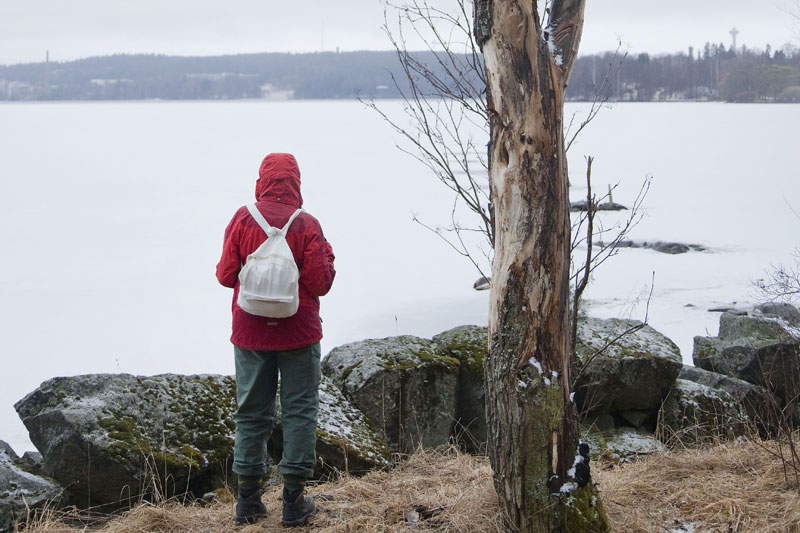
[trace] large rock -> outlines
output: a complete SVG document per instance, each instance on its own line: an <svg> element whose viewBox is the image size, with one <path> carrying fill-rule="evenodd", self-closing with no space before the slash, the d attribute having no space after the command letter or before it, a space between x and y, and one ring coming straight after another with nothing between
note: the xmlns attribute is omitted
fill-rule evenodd
<svg viewBox="0 0 800 533"><path fill-rule="evenodd" d="M205 375L185 376L169 374L147 377L128 375L95 374L48 380L14 406L30 434L31 440L43 455L43 472L67 488L72 496L71 502L82 507L95 506L121 507L155 491L168 497L188 490L198 496L223 485L225 478L229 480L234 428L232 417L235 407L235 383L232 377Z"/></svg>
<svg viewBox="0 0 800 533"><path fill-rule="evenodd" d="M45 507L52 508L57 507L63 489L52 481L26 471L21 460L6 442L0 440L0 532L4 533L14 531L16 526L24 524L30 511L34 512Z"/></svg>
<svg viewBox="0 0 800 533"><path fill-rule="evenodd" d="M578 363L576 371L575 400L578 411L586 420L610 413L625 420L631 426L653 428L658 410L682 368L681 355L678 347L668 338L646 325L631 333L624 333L642 324L638 321L614 319L581 318L579 322L576 348Z"/></svg>
<svg viewBox="0 0 800 533"><path fill-rule="evenodd" d="M412 336L402 336L383 339L361 341L334 348L323 361L323 372L331 378L350 401L363 412L376 429L383 434L390 450L411 453L419 446L431 448L448 444L455 417L455 405L457 378L460 364L458 360L441 354L436 342Z"/></svg>
<svg viewBox="0 0 800 533"><path fill-rule="evenodd" d="M235 379L229 376L207 375L186 376L169 374L147 377L121 375L91 375L50 379L14 406L31 434L31 440L42 453L41 471L70 489L69 503L82 507L103 505L122 507L157 488L164 497L188 491L199 497L233 479L231 472L234 432L233 414L236 408ZM320 405L317 438L318 474L327 473L334 469L356 473L387 466L387 448L361 412L351 405L328 379L323 378L320 389ZM276 419L270 447L280 461L282 435L280 404L276 402Z"/></svg>
<svg viewBox="0 0 800 533"><path fill-rule="evenodd" d="M486 454L487 430L485 410L485 396L483 362L488 353L488 331L486 327L467 325L454 328L433 337L433 341L440 345L443 353L460 361L456 406L456 423L453 434L457 440L468 452Z"/></svg>
<svg viewBox="0 0 800 533"><path fill-rule="evenodd" d="M735 403L742 407L747 416L758 428L762 432L762 436L766 436L777 428L776 409L780 409L781 402L770 392L764 388L746 381L685 364L678 377L684 380L700 384L725 393L731 397Z"/></svg>
<svg viewBox="0 0 800 533"><path fill-rule="evenodd" d="M664 402L662 413L662 438L669 444L690 444L722 438L730 438L748 433L751 426L750 419L735 397L725 391L684 379L677 379L673 388Z"/></svg>
<svg viewBox="0 0 800 533"><path fill-rule="evenodd" d="M800 327L800 309L788 303L768 302L755 306L754 310L763 315L769 317L775 317L783 319L788 325L795 327Z"/></svg>
<svg viewBox="0 0 800 533"><path fill-rule="evenodd" d="M581 426L580 431L582 440L588 444L590 449L590 457L595 461L610 461L614 463L622 463L636 460L646 456L667 451L667 447L649 432L628 427L612 428L601 430L593 426L589 427Z"/></svg>
<svg viewBox="0 0 800 533"><path fill-rule="evenodd" d="M800 341L780 320L746 316L739 316L725 313L720 316L719 336L715 337L694 337L693 361L695 365L704 369L737 378L762 386L773 392L784 402L796 398L800 392Z"/></svg>
<svg viewBox="0 0 800 533"><path fill-rule="evenodd" d="M372 428L364 415L350 403L328 377L323 375L319 392L319 407L316 452L318 458L317 477L336 471L358 474L385 467L389 464L387 447L381 436ZM270 441L270 448L275 455L274 460L279 463L282 452L282 428L280 399L276 403L276 413L275 426Z"/></svg>

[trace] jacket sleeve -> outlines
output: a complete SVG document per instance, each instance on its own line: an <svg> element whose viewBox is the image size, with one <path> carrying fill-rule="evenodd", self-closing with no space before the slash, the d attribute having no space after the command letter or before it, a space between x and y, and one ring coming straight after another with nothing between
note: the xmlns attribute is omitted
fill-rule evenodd
<svg viewBox="0 0 800 533"><path fill-rule="evenodd" d="M319 297L327 294L331 287L335 276L334 262L335 257L331 246L325 238L320 227L317 223L310 234L303 251L303 267L301 275L301 281L312 295Z"/></svg>
<svg viewBox="0 0 800 533"><path fill-rule="evenodd" d="M228 225L225 231L222 254L221 258L216 268L216 276L220 284L226 287L233 288L237 280L239 271L241 267L241 263L239 251L239 232L237 216L235 215Z"/></svg>

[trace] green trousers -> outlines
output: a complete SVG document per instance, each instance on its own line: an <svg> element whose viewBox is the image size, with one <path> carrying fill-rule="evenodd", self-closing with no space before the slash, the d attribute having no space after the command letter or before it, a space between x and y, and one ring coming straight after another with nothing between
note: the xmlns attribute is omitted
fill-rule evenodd
<svg viewBox="0 0 800 533"><path fill-rule="evenodd" d="M283 455L278 467L281 474L309 479L313 477L316 460L316 434L319 399L318 391L320 382L320 343L298 349L279 351L250 351L234 346L238 408L233 418L236 424L233 472L240 476L262 476L267 472L266 443L273 430L278 379L280 374L280 391L281 419L283 435Z"/></svg>

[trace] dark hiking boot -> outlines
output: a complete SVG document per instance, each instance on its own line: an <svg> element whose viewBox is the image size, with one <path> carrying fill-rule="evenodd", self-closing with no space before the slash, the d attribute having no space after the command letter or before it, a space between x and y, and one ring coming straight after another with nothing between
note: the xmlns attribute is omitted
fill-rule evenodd
<svg viewBox="0 0 800 533"><path fill-rule="evenodd" d="M235 521L236 525L254 524L259 518L267 517L267 510L261 499L262 492L259 487L249 492L240 491L236 506L236 516Z"/></svg>
<svg viewBox="0 0 800 533"><path fill-rule="evenodd" d="M302 489L298 491L290 493L284 488L283 495L283 502L282 525L285 527L294 527L306 525L308 518L316 514L317 510L313 501L310 497L304 496Z"/></svg>

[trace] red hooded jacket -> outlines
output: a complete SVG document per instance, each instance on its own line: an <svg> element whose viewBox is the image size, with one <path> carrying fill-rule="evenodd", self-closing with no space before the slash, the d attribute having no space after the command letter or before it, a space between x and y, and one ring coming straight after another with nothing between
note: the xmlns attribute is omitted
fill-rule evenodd
<svg viewBox="0 0 800 533"><path fill-rule="evenodd" d="M231 342L238 347L249 350L285 350L305 347L320 341L323 335L319 313L319 298L330 290L335 275L333 250L323 235L319 222L308 213L301 213L291 225L286 238L300 272L299 291L299 308L296 314L287 318L271 318L252 315L240 309L236 303L239 289L238 274L248 255L257 249L267 236L243 205L236 213L225 230L222 256L216 268L216 277L222 285L234 289L232 308L233 317ZM262 162L256 187L257 207L271 226L282 228L296 209L303 205L300 190L300 172L295 158L289 154L270 154Z"/></svg>

